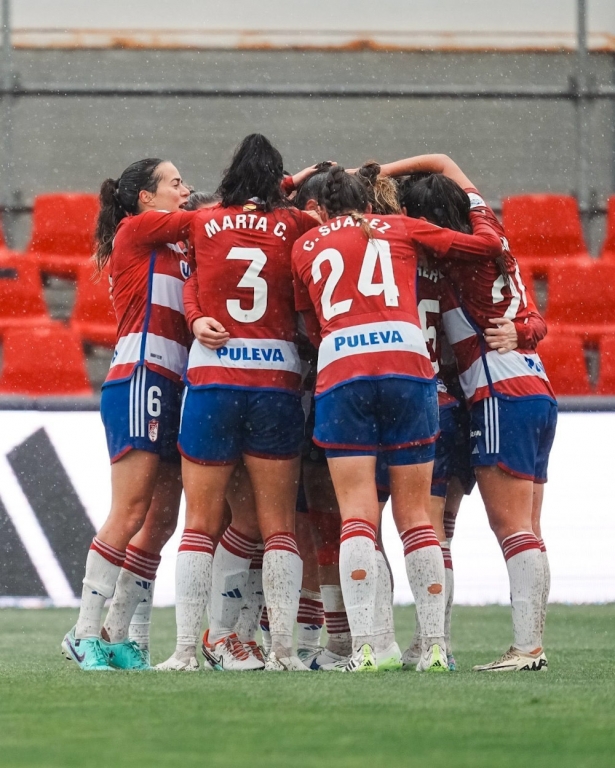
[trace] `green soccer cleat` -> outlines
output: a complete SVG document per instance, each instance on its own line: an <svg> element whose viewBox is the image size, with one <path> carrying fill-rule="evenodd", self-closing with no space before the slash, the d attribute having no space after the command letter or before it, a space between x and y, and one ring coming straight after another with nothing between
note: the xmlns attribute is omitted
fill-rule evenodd
<svg viewBox="0 0 615 768"><path fill-rule="evenodd" d="M436 673L449 672L448 661L445 653L439 644L434 644L422 653L416 668L417 672L425 672Z"/></svg>
<svg viewBox="0 0 615 768"><path fill-rule="evenodd" d="M378 670L378 665L372 647L365 643L358 651L351 656L343 671L356 673L377 672Z"/></svg>
<svg viewBox="0 0 615 768"><path fill-rule="evenodd" d="M402 660L402 655L399 646L396 642L393 642L385 651L375 653L378 671L394 671L401 670L403 665Z"/></svg>
<svg viewBox="0 0 615 768"><path fill-rule="evenodd" d="M66 659L77 663L82 670L87 671L113 671L113 667L109 665L107 657L102 647L100 638L96 637L92 637L77 639L75 636L75 627L73 627L65 636L61 644L61 649Z"/></svg>
<svg viewBox="0 0 615 768"><path fill-rule="evenodd" d="M148 659L149 653L141 650L137 643L133 641L127 640L117 643L111 643L101 640L101 646L108 659L108 663L115 669L128 670L137 670L141 671L151 669Z"/></svg>

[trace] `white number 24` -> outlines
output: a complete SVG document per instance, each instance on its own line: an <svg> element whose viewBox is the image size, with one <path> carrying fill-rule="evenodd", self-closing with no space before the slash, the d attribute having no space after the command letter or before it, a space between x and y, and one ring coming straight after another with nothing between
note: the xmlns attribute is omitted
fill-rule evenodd
<svg viewBox="0 0 615 768"><path fill-rule="evenodd" d="M365 251L357 286L361 294L365 296L376 296L384 294L385 306L399 306L399 291L394 278L390 246L390 242L383 240L370 240ZM326 321L338 315L350 311L353 299L347 299L332 303L332 295L344 272L344 263L342 255L337 249L329 248L321 252L314 261L312 265L312 275L315 285L322 279L322 266L324 262L329 262L331 270L324 286L321 300L323 315ZM379 262L383 281L379 283L374 283L374 272Z"/></svg>

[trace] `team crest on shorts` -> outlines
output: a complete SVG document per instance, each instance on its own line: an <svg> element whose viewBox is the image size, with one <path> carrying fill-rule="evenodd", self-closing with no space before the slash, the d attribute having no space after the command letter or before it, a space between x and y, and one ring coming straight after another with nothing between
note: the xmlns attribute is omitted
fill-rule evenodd
<svg viewBox="0 0 615 768"><path fill-rule="evenodd" d="M148 435L151 442L156 442L158 437L159 424L159 420L150 420L148 424Z"/></svg>

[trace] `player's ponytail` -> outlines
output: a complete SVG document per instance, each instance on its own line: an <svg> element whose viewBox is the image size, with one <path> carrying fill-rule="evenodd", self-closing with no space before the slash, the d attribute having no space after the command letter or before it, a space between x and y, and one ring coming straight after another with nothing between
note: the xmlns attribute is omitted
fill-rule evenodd
<svg viewBox="0 0 615 768"><path fill-rule="evenodd" d="M337 165L332 167L328 173L321 195L320 203L325 209L330 217L346 214L350 215L359 225L368 240L374 239L373 232L368 222L363 215L370 205L369 195L365 185L356 175L349 175L342 166Z"/></svg>
<svg viewBox="0 0 615 768"><path fill-rule="evenodd" d="M289 202L282 191L281 184L284 175L282 155L263 134L251 134L244 139L236 150L229 167L225 172L216 193L220 198L223 207L242 205L252 199L258 199L266 211L271 211L276 208L291 207Z"/></svg>
<svg viewBox="0 0 615 768"><path fill-rule="evenodd" d="M366 187L372 207L372 212L381 215L397 215L401 214L401 208L399 203L397 183L392 178L380 175L381 166L376 161L369 161L360 167L356 174Z"/></svg>
<svg viewBox="0 0 615 768"><path fill-rule="evenodd" d="M148 158L136 162L127 167L118 179L107 178L102 184L100 190L100 208L95 233L96 248L94 258L98 272L102 272L110 257L116 230L121 220L127 216L139 213L138 204L140 191L146 190L155 194L160 178L156 168L164 161L157 158Z"/></svg>

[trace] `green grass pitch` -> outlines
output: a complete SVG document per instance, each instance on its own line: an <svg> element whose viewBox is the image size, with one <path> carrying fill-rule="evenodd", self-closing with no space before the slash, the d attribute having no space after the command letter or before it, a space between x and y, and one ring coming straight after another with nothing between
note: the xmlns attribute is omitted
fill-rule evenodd
<svg viewBox="0 0 615 768"><path fill-rule="evenodd" d="M0 611L0 767L171 768L213 767L390 768L397 766L432 768L611 768L615 765L615 605L598 606L552 606L547 624L548 673L480 676L470 671L472 664L490 661L510 643L510 613L505 607L456 608L453 620L455 651L460 671L449 675L422 675L414 672L382 673L378 675L226 673L84 673L61 657L58 646L65 631L75 622L75 610ZM153 662L159 662L172 651L174 622L171 610L157 610L153 619ZM399 644L409 641L414 611L403 607L396 611Z"/></svg>

